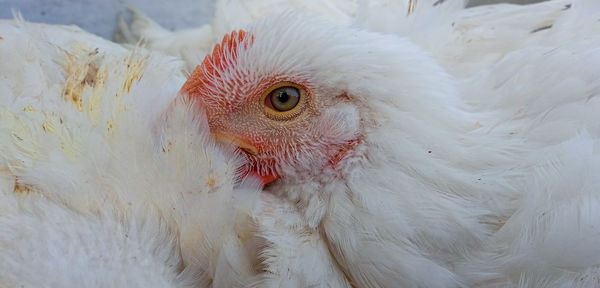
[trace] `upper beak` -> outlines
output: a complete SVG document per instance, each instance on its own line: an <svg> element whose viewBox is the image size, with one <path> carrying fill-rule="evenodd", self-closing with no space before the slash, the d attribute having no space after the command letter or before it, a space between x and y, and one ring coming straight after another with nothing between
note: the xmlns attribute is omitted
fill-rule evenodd
<svg viewBox="0 0 600 288"><path fill-rule="evenodd" d="M248 153L252 155L259 155L258 150L255 146L244 140L227 133L219 131L213 131L212 133L214 136L216 141L223 143L232 144L238 147ZM275 174L271 174L263 175L255 171L249 170L244 172L243 176L251 175L261 180L264 185L268 184L278 179L279 175Z"/></svg>
<svg viewBox="0 0 600 288"><path fill-rule="evenodd" d="M214 136L216 141L223 143L232 144L238 147L248 153L252 155L256 155L258 154L258 150L255 146L251 144L246 141L232 135L219 131L213 131L212 133Z"/></svg>

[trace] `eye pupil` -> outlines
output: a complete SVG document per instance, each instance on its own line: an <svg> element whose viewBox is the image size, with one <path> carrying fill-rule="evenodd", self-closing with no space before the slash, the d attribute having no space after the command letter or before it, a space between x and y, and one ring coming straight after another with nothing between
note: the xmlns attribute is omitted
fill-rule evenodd
<svg viewBox="0 0 600 288"><path fill-rule="evenodd" d="M300 101L301 96L300 92L297 87L291 86L283 86L285 87L280 87L272 91L269 96L272 107L277 111L282 112L290 111L296 107Z"/></svg>
<svg viewBox="0 0 600 288"><path fill-rule="evenodd" d="M285 103L289 101L290 97L285 91L281 91L283 92L279 93L278 97L278 101L281 103Z"/></svg>

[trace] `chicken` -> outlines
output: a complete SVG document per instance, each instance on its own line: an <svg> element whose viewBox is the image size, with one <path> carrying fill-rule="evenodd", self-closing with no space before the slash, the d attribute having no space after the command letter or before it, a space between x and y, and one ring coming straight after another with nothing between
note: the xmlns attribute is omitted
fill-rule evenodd
<svg viewBox="0 0 600 288"><path fill-rule="evenodd" d="M191 74L181 91L205 111L210 129L218 141L236 144L246 155L245 173L259 176L267 185L263 192L272 209L274 227L286 227L273 234L267 226L258 231L269 245L262 250L264 274L260 283L266 286L399 287L594 287L600 282L599 231L595 221L599 212L600 122L600 66L599 3L582 0L573 2L557 1L522 7L505 5L464 10L451 3L421 1L407 19L396 22L403 27L384 27L388 35L322 22L318 19L289 14L267 17L242 30L229 33ZM383 31L381 23L395 23L383 13L380 18L364 16L361 23L369 29ZM516 26L529 11L537 11L536 18L524 20L526 25ZM330 253L316 252L324 248Z"/></svg>
<svg viewBox="0 0 600 288"><path fill-rule="evenodd" d="M0 281L3 287L185 287L229 286L252 278L238 278L250 273L246 247L253 228L252 218L259 203L259 182L250 178L240 182L237 170L243 162L232 149L216 145L210 136L203 113L176 95L186 79L181 72L183 64L176 59L140 50L131 51L76 28L28 23L18 19L0 22L0 228Z"/></svg>
<svg viewBox="0 0 600 288"><path fill-rule="evenodd" d="M180 58L186 62L186 70L191 71L203 58L220 39L224 34L271 14L285 11L290 12L300 12L315 15L341 25L350 25L359 6L358 0L222 0L216 1L215 15L210 23L198 28L170 31L162 27L153 21L137 8L130 6L132 17L131 23L127 23L123 17L119 17L119 28L114 35L117 42L136 44L141 41L147 48Z"/></svg>

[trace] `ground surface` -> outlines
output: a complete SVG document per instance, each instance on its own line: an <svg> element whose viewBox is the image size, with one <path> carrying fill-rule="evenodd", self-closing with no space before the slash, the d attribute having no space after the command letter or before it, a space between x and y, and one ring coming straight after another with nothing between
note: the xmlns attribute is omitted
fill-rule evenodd
<svg viewBox="0 0 600 288"><path fill-rule="evenodd" d="M116 25L117 15L126 11L125 6L129 3L138 7L160 24L169 29L178 29L199 26L208 22L214 10L214 0L173 0L169 1L161 0L0 0L0 18L12 18L11 10L20 11L26 20L37 22L57 24L75 24L86 30L106 38L112 39ZM498 2L525 3L536 2L540 0L471 0L471 4L486 4Z"/></svg>

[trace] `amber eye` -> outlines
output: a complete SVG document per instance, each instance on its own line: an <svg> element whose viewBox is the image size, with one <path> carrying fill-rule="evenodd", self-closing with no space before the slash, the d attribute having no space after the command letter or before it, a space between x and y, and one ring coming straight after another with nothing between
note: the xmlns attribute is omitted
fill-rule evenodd
<svg viewBox="0 0 600 288"><path fill-rule="evenodd" d="M280 82L267 89L263 95L262 102L265 108L265 113L270 117L279 120L284 120L292 118L300 114L302 110L301 108L305 102L304 95L305 97L305 92L302 86L296 84L291 82Z"/></svg>
<svg viewBox="0 0 600 288"><path fill-rule="evenodd" d="M290 86L284 86L286 87L281 87L274 90L268 96L272 105L275 110L282 112L289 111L297 106L300 100L300 92L297 88Z"/></svg>

